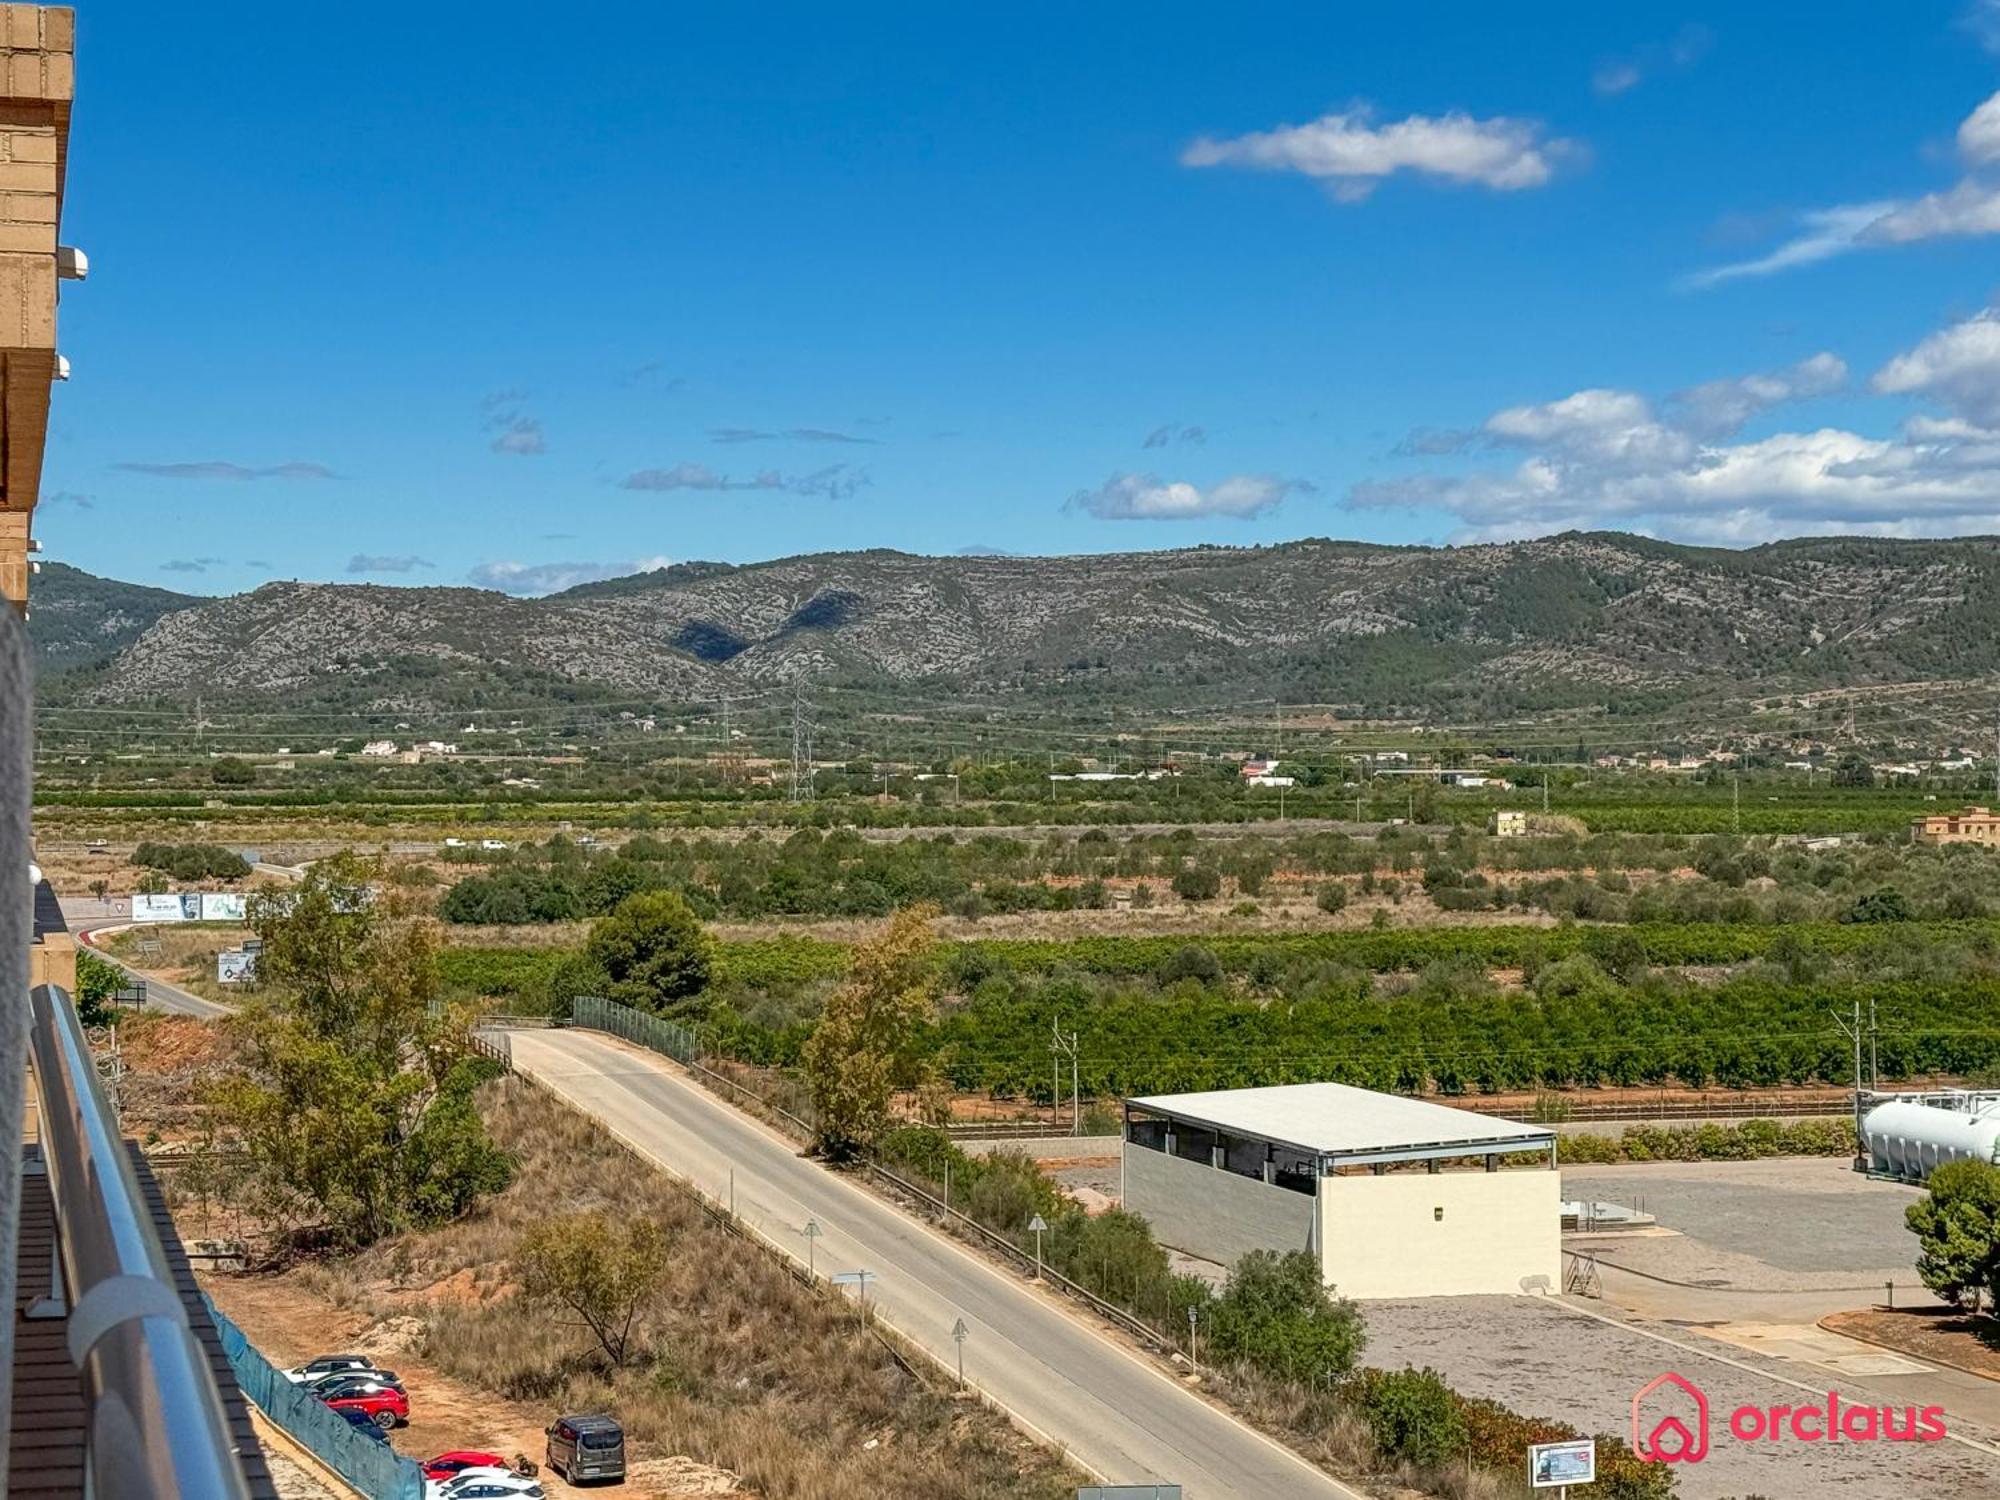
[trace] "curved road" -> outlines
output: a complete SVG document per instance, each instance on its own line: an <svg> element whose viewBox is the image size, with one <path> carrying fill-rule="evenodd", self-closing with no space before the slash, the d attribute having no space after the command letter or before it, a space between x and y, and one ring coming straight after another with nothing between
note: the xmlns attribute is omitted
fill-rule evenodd
<svg viewBox="0 0 2000 1500"><path fill-rule="evenodd" d="M963 1346L965 1378L1109 1483L1180 1482L1188 1500L1361 1500L1361 1495L1211 1405L1153 1364L1112 1341L1044 1293L798 1154L791 1143L716 1099L660 1057L595 1033L569 1029L503 1031L514 1065L604 1124L627 1144L715 1199L733 1203L740 1218L800 1264L809 1260L804 1224L815 1220L822 1231L810 1253L819 1274L870 1271L867 1296L886 1322L951 1368L956 1356L950 1330L961 1317L970 1329Z"/></svg>
<svg viewBox="0 0 2000 1500"><path fill-rule="evenodd" d="M99 932L119 930L131 924L110 919L106 910L112 903L90 900L74 900L65 898L62 903L65 918L80 945L123 970L132 981L145 983L148 1003L165 1011L212 1019L231 1014L234 1007L204 998L160 978L143 972L99 947L93 939Z"/></svg>

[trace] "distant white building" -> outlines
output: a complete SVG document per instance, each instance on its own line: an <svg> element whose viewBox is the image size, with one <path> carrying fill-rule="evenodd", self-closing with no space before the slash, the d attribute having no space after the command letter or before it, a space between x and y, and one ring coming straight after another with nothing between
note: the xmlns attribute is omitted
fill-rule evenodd
<svg viewBox="0 0 2000 1500"><path fill-rule="evenodd" d="M1527 813L1520 809L1499 809L1493 814L1489 826L1492 833L1499 837L1523 837L1528 833Z"/></svg>
<svg viewBox="0 0 2000 1500"><path fill-rule="evenodd" d="M384 758L394 757L398 752L398 744L393 740L378 740L365 743L359 752L362 756Z"/></svg>
<svg viewBox="0 0 2000 1500"><path fill-rule="evenodd" d="M414 749L423 754L442 756L456 755L460 749L457 743L437 740L427 740L414 745Z"/></svg>
<svg viewBox="0 0 2000 1500"><path fill-rule="evenodd" d="M1245 778L1245 785L1260 787L1278 787L1283 788L1295 786L1297 782L1295 777L1269 774L1260 774Z"/></svg>

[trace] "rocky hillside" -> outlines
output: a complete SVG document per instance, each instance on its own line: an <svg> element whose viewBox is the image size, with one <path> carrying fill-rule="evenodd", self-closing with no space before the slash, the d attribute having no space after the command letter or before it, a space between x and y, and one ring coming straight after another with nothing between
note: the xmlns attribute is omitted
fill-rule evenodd
<svg viewBox="0 0 2000 1500"><path fill-rule="evenodd" d="M189 699L195 692L360 707L461 703L498 690L510 701L625 696L689 699L808 677L953 692L1069 692L1167 702L1255 697L1484 712L1580 703L1655 704L1759 684L1802 688L1988 673L2000 646L2000 538L1915 542L1841 539L1789 542L1741 552L1681 547L1617 534L1571 534L1529 542L1450 549L1381 547L1317 540L1253 549L1209 548L1078 557L920 557L885 551L814 555L745 566L690 564L527 601L474 589L280 583L221 600L190 599L53 569L41 578L33 623L57 694L106 702Z"/></svg>

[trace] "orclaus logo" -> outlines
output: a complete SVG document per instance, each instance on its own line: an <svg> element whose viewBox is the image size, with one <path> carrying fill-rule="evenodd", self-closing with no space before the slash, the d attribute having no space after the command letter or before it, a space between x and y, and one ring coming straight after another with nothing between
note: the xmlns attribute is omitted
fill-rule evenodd
<svg viewBox="0 0 2000 1500"><path fill-rule="evenodd" d="M1920 1408L1845 1404L1837 1393L1812 1404L1741 1405L1730 1411L1727 1424L1730 1437L1741 1442L1814 1442L1937 1441L1947 1436L1942 1408L1933 1405ZM1631 1446L1640 1459L1663 1463L1697 1462L1707 1457L1710 1447L1710 1404L1699 1385L1670 1371L1649 1382L1633 1396Z"/></svg>

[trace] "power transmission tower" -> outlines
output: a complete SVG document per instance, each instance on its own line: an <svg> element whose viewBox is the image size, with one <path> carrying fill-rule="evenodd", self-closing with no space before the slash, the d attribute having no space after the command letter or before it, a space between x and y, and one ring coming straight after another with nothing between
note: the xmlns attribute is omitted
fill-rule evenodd
<svg viewBox="0 0 2000 1500"><path fill-rule="evenodd" d="M795 683L792 719L792 758L789 800L795 802L803 800L807 794L807 779L809 775L810 757L808 734L806 723L802 680Z"/></svg>

